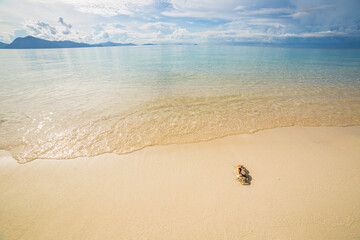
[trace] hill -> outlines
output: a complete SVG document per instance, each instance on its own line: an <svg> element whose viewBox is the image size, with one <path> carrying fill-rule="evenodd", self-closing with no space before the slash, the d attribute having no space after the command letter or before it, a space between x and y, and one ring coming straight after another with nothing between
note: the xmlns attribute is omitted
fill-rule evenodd
<svg viewBox="0 0 360 240"><path fill-rule="evenodd" d="M0 48L5 48L8 44L1 42L0 43Z"/></svg>
<svg viewBox="0 0 360 240"><path fill-rule="evenodd" d="M13 42L9 44L4 46L3 48L12 49L33 49L54 48L73 48L94 47L116 46L132 46L136 44L128 43L116 43L110 42L95 44L79 43L71 41L51 41L29 36L22 38L16 38Z"/></svg>

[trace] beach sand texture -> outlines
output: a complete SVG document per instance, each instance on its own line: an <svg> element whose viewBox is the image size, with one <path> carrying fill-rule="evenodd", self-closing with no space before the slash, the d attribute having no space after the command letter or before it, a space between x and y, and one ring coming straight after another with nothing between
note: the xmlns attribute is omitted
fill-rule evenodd
<svg viewBox="0 0 360 240"><path fill-rule="evenodd" d="M1 151L0 166L0 240L137 239L332 239L360 239L360 127L290 127L261 131L254 134L236 135L201 143L149 147L126 155L106 154L95 157L69 160L37 160L24 164L18 164L8 152ZM251 185L243 187L237 180L235 167L239 164L245 164L252 178Z"/></svg>

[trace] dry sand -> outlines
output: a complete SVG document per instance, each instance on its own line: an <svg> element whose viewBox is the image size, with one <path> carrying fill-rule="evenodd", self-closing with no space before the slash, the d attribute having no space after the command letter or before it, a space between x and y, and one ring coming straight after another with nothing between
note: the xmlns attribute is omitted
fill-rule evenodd
<svg viewBox="0 0 360 240"><path fill-rule="evenodd" d="M37 160L20 166L8 153L2 150L0 157L0 240L17 240L146 239L324 239L360 239L360 127L319 127L313 128L291 127L263 131L253 134L238 135L201 143L152 147L126 155L107 154L96 157L71 160ZM241 186L235 178L237 164L244 164L253 178L250 186Z"/></svg>

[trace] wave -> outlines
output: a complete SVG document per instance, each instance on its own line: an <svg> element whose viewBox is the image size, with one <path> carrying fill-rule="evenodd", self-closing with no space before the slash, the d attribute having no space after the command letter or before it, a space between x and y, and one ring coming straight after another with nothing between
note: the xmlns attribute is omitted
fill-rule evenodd
<svg viewBox="0 0 360 240"><path fill-rule="evenodd" d="M116 112L116 109L108 109L106 113L90 118L85 114L79 114L76 123L67 125L54 118L49 121L44 121L44 117L25 126L20 132L18 139L7 144L3 143L1 147L10 151L15 159L20 163L24 163L37 159L68 159L89 156L93 156L105 153L115 153L122 154L132 152L148 146L205 141L224 136L242 133L251 133L265 129L290 126L339 126L360 125L360 98L358 94L347 94L353 97L333 97L338 94L307 94L282 91L282 93L243 94L224 96L200 97L166 97L146 102L126 111Z"/></svg>

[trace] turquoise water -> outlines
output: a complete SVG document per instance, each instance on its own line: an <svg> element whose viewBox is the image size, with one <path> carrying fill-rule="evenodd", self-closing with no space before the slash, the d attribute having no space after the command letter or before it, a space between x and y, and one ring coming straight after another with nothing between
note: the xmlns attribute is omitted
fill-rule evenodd
<svg viewBox="0 0 360 240"><path fill-rule="evenodd" d="M0 148L9 150L19 162L25 162L38 158L52 158L61 159L96 155L108 152L125 153L153 145L202 141L238 133L249 133L264 129L287 126L344 126L360 124L360 50L296 49L228 46L135 46L129 47L85 48L77 49L0 50Z"/></svg>

